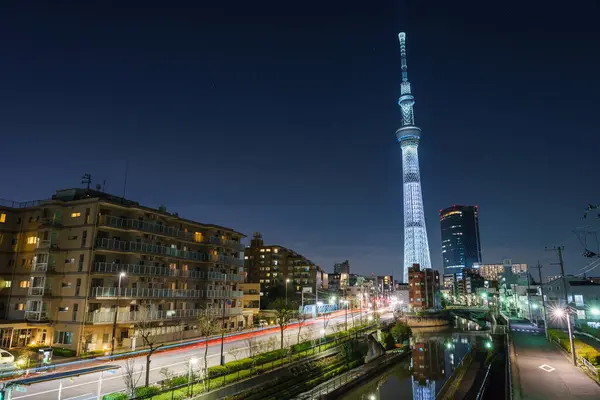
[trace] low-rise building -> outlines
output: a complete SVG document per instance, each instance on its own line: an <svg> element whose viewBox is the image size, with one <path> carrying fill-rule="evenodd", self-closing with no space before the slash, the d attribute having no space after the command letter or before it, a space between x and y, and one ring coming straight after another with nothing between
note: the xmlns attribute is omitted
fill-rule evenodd
<svg viewBox="0 0 600 400"><path fill-rule="evenodd" d="M409 279L409 304L410 308L417 311L434 308L438 308L440 305L439 300L440 282L439 271L429 268L422 269L418 264L413 264L408 273Z"/></svg>
<svg viewBox="0 0 600 400"><path fill-rule="evenodd" d="M557 307L565 307L565 301L564 288L566 282L568 304L575 313L575 321L577 325L588 325L596 327L600 325L600 284L592 282L586 279L572 276L568 276L564 278L559 278L542 285L546 306L551 310ZM549 327L566 327L566 321L562 318L555 318L549 318Z"/></svg>
<svg viewBox="0 0 600 400"><path fill-rule="evenodd" d="M478 271L481 276L488 280L499 280L499 277L508 269L514 274L518 274L523 273L528 271L528 265L523 263L514 263L509 259L505 259L502 264L487 264L477 265L473 268Z"/></svg>
<svg viewBox="0 0 600 400"><path fill-rule="evenodd" d="M253 326L257 318L260 311L260 299L261 295L260 290L260 283L241 283L239 286L239 290L241 290L243 294L242 299L242 309L245 321L245 326Z"/></svg>
<svg viewBox="0 0 600 400"><path fill-rule="evenodd" d="M0 327L0 346L5 348L26 346L32 343L59 346L79 352L115 348L132 348L142 323L144 331L150 329L157 342L197 337L197 319L202 316L220 319L227 329L243 327L240 284L243 280L242 239L244 235L230 228L184 219L162 207L156 209L100 191L77 188L57 191L49 200L21 203L4 201L0 205L0 308L9 322ZM144 345L138 337L137 346Z"/></svg>

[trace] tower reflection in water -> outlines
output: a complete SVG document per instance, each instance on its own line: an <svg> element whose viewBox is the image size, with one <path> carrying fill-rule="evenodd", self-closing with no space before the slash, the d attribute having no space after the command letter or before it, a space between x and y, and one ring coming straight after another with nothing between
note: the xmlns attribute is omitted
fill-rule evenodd
<svg viewBox="0 0 600 400"><path fill-rule="evenodd" d="M436 396L436 382L444 378L445 374L445 351L443 342L435 340L421 340L417 339L413 345L412 350L412 382L413 400L434 400Z"/></svg>

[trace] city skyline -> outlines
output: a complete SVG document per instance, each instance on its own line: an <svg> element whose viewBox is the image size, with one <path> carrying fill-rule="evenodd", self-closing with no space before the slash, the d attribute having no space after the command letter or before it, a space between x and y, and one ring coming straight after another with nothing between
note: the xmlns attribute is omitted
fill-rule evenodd
<svg viewBox="0 0 600 400"><path fill-rule="evenodd" d="M20 201L44 198L56 190L76 186L86 171L109 192L121 196L128 163L126 196L152 206L163 205L185 217L229 226L248 235L257 230L306 256L327 270L340 260L349 259L354 273L401 276L402 213L401 165L398 146L390 136L401 114L393 102L400 82L396 32L407 31L411 40L411 64L425 67L411 69L419 104L419 123L428 134L421 171L433 268L442 270L438 210L450 204L479 204L483 263L497 263L508 257L534 266L539 258L547 275L557 274L556 255L544 252L544 246L565 245L565 270L574 274L587 263L572 229L581 225L586 204L599 202L600 190L593 185L598 143L593 94L600 88L594 72L600 60L593 50L599 34L592 21L593 5L576 5L567 10L539 9L533 5L521 5L517 14L510 6L480 15L479 3L441 4L431 11L426 5L386 1L365 7L347 3L342 13L334 4L321 5L319 16L308 6L294 10L272 4L249 5L240 2L238 17L225 7L189 5L165 11L158 2L129 3L107 13L107 5L35 7L35 2L7 6L0 19L5 32L0 130L8 135L11 148L0 161L5 174L0 197ZM178 149L178 157L166 158L161 151L166 145ZM579 134L560 140L576 120ZM568 88L570 102L564 103L561 88Z"/></svg>

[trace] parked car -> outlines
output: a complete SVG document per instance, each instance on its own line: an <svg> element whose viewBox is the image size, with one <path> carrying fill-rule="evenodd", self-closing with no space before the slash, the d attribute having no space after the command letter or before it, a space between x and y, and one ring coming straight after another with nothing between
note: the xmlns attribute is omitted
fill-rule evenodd
<svg viewBox="0 0 600 400"><path fill-rule="evenodd" d="M14 355L3 349L0 349L0 365L11 364L9 365L14 365L15 361L15 359Z"/></svg>

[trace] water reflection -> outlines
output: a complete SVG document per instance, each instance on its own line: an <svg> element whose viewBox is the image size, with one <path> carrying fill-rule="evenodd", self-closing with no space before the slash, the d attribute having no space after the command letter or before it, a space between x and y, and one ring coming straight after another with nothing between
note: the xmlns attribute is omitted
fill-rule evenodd
<svg viewBox="0 0 600 400"><path fill-rule="evenodd" d="M486 340L486 336L479 325L458 320L454 328L439 329L441 328L413 329L413 337L411 341L411 357L405 357L396 365L360 387L355 389L344 396L342 400L364 400L397 399L434 400L438 392L463 358L478 341Z"/></svg>

